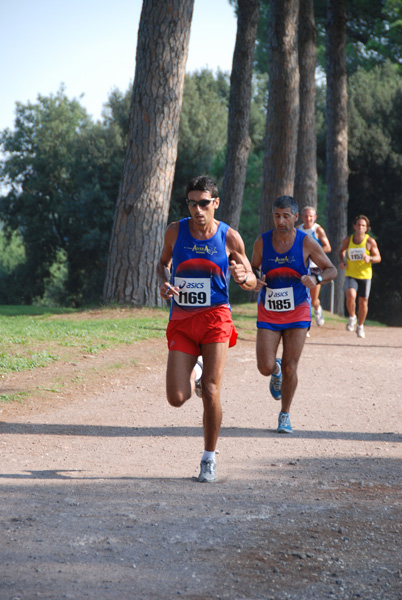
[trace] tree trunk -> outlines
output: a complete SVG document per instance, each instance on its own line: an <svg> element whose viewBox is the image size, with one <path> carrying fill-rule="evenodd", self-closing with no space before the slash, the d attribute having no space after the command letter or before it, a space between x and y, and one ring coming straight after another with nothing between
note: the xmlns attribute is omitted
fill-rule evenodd
<svg viewBox="0 0 402 600"><path fill-rule="evenodd" d="M327 34L326 57L327 91L327 106L326 121L327 127L326 150L327 209L327 221L326 230L333 250L329 256L335 266L339 267L339 252L343 239L347 236L348 168L347 80L346 59L346 27L347 23L346 6L346 0L327 0L327 19L326 28ZM344 315L344 271L338 271L338 276L335 282L334 312L340 315ZM327 307L327 293L323 298Z"/></svg>
<svg viewBox="0 0 402 600"><path fill-rule="evenodd" d="M104 289L104 301L131 304L137 306L156 306L162 304L157 285L156 266L162 249L164 233L166 227L177 152L179 122L194 0L144 0L138 34L135 77L131 102L128 140L110 245L108 263Z"/></svg>
<svg viewBox="0 0 402 600"><path fill-rule="evenodd" d="M283 195L293 195L295 174L297 142L297 135L299 119L299 73L298 62L297 29L299 6L299 0L272 0L270 6L269 35L269 98L264 152L263 185L261 212L261 227L263 232L272 227L272 204L277 197Z"/></svg>
<svg viewBox="0 0 402 600"><path fill-rule="evenodd" d="M294 189L294 196L299 203L300 213L304 206L310 206L317 207L317 171L316 158L317 150L316 135L315 92L316 46L316 40L317 34L314 16L314 0L300 0L298 39L300 84L300 112L297 147L296 170Z"/></svg>
<svg viewBox="0 0 402 600"><path fill-rule="evenodd" d="M251 140L249 134L249 126L253 64L259 14L260 0L238 0L238 20L236 41L232 67L230 92L226 162L221 195L223 197L219 217L234 228L238 230L242 205Z"/></svg>

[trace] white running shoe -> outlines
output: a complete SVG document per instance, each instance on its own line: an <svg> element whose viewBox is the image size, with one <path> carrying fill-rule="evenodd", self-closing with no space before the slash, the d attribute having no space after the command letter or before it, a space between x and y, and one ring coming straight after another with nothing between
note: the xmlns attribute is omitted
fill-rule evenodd
<svg viewBox="0 0 402 600"><path fill-rule="evenodd" d="M196 368L196 373L197 373L195 381L195 392L197 396L201 398L202 396L202 389L201 380L203 369L203 360L202 356L199 356L197 360L195 368ZM199 367L197 370L197 366Z"/></svg>
<svg viewBox="0 0 402 600"><path fill-rule="evenodd" d="M356 333L358 338L365 338L364 326L362 325L357 325Z"/></svg>
<svg viewBox="0 0 402 600"><path fill-rule="evenodd" d="M202 483L212 483L216 482L218 478L216 472L216 463L212 459L202 460L200 466L200 473L197 480Z"/></svg>
<svg viewBox="0 0 402 600"><path fill-rule="evenodd" d="M346 330L352 332L354 331L357 321L357 317L355 316L353 317L349 317L348 322L346 326Z"/></svg>
<svg viewBox="0 0 402 600"><path fill-rule="evenodd" d="M321 327L325 322L325 320L322 313L322 308L323 307L319 306L318 310L315 310L315 319L317 326Z"/></svg>

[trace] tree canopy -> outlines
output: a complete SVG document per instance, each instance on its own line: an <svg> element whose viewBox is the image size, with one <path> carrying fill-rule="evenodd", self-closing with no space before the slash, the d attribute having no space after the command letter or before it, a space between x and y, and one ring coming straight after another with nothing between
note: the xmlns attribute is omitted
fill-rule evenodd
<svg viewBox="0 0 402 600"><path fill-rule="evenodd" d="M36 103L18 104L14 131L4 130L0 139L6 157L1 168L1 178L9 191L0 199L0 217L4 224L6 234L19 231L25 248L26 260L18 265L19 277L24 283L20 299L28 304L45 293L45 282L60 251L64 253L67 265L64 300L75 304L98 301L99 281L103 279L114 204L118 189L124 145L124 133L114 120L101 124L94 124L78 100L69 100L62 87L57 93L48 97L39 96Z"/></svg>
<svg viewBox="0 0 402 600"><path fill-rule="evenodd" d="M62 86L55 95L39 96L34 103L17 103L14 129L0 133L0 143L4 156L0 166L0 210L2 255L0 259L0 301L4 303L52 301L76 306L101 301L113 216L120 183L129 123L131 91L114 90L107 100L102 118L95 124L77 99L68 99ZM395 239L402 226L402 210L400 201L402 154L400 113L402 108L401 37L402 0L390 0L373 3L366 0L347 0L348 20L347 35L349 159L348 202L348 231L354 215L362 213L368 215L383 258L382 263L374 268L374 281L370 303L370 315L386 323L401 325L402 289L395 272L399 272L400 262ZM197 174L208 173L222 184L225 163L230 74L205 70L186 75L179 130L178 153L169 214L170 221L187 215L183 196L187 180ZM263 154L268 98L268 77L263 65L266 42L261 37L257 44L256 63L258 68L253 77L250 123L251 146L239 229L249 254L260 227L259 215L263 172ZM319 222L325 226L326 108L324 77L317 81L316 112ZM325 1L316 0L315 9L318 28L318 65L322 59L322 37L325 27ZM261 0L260 32L269 18L269 1ZM236 289L232 297L235 302L245 295Z"/></svg>

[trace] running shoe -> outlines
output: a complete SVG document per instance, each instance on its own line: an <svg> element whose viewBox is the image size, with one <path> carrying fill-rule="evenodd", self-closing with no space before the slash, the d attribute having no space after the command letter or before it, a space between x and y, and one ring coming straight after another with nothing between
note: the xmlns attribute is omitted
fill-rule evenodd
<svg viewBox="0 0 402 600"><path fill-rule="evenodd" d="M353 317L349 317L348 322L346 326L346 330L352 332L354 331L356 325L357 319L357 317L355 316Z"/></svg>
<svg viewBox="0 0 402 600"><path fill-rule="evenodd" d="M319 306L318 310L315 310L315 319L317 326L321 327L325 322L322 312L322 308L323 307Z"/></svg>
<svg viewBox="0 0 402 600"><path fill-rule="evenodd" d="M287 413L280 412L279 415L277 432L280 433L292 433L293 431L291 426L289 414Z"/></svg>
<svg viewBox="0 0 402 600"><path fill-rule="evenodd" d="M277 400L281 400L281 394L282 376L282 372L278 375L273 374L271 375L270 384L270 392L274 399ZM281 363L281 359L277 357L276 362L279 366L280 368Z"/></svg>
<svg viewBox="0 0 402 600"><path fill-rule="evenodd" d="M200 374L198 378L196 378L195 383L195 392L197 396L201 398L202 396L202 389L201 380L203 369L203 360L202 356L199 356L196 362L196 363L200 368Z"/></svg>
<svg viewBox="0 0 402 600"><path fill-rule="evenodd" d="M357 325L356 331L358 339L359 338L365 338L364 326L362 325Z"/></svg>
<svg viewBox="0 0 402 600"><path fill-rule="evenodd" d="M200 465L201 469L198 478L198 482L205 483L212 483L216 482L218 478L216 472L216 465L215 461L211 459L201 461Z"/></svg>

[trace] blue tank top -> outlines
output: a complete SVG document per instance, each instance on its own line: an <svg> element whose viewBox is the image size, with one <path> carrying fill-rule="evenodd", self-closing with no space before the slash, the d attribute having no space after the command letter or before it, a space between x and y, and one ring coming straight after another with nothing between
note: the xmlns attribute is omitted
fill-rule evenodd
<svg viewBox="0 0 402 600"><path fill-rule="evenodd" d="M309 274L309 268L305 266L303 254L303 242L306 234L296 228L296 236L292 247L285 253L277 253L274 249L272 243L273 229L262 234L263 247L261 271L266 277L267 286L260 290L258 300L258 321L284 325L288 323L302 322L311 320L310 297L308 289L300 281L302 276Z"/></svg>
<svg viewBox="0 0 402 600"><path fill-rule="evenodd" d="M172 263L171 283L179 288L180 296L174 295L171 305L170 319L179 319L186 318L215 306L222 305L229 306L229 296L228 292L230 275L228 257L226 251L226 237L229 226L223 222L219 222L217 231L212 238L205 240L197 240L190 234L189 225L190 217L179 221L179 233L173 250Z"/></svg>

